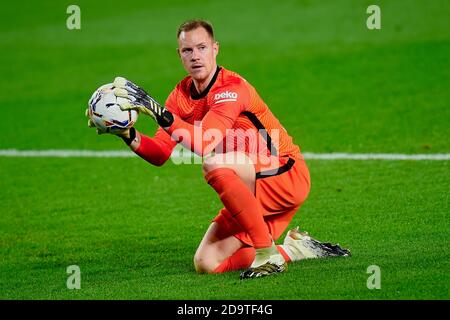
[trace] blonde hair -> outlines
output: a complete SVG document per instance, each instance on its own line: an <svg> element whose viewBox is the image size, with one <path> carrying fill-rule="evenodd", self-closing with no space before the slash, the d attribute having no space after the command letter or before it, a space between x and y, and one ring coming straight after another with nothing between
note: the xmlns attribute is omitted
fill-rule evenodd
<svg viewBox="0 0 450 320"><path fill-rule="evenodd" d="M182 23L178 29L177 33L177 37L178 39L182 31L186 32L194 30L198 28L204 28L213 40L214 40L214 33L213 28L211 23L205 20L197 19L193 19L195 20L189 20Z"/></svg>

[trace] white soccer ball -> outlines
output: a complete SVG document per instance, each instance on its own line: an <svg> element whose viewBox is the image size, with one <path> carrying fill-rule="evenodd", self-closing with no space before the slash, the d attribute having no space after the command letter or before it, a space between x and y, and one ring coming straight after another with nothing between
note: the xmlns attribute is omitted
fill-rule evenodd
<svg viewBox="0 0 450 320"><path fill-rule="evenodd" d="M111 83L102 86L94 92L90 100L89 99L88 115L97 128L102 132L112 133L116 133L132 127L138 119L138 112L134 110L121 111L120 104L128 101L126 98L116 97L113 91L114 85Z"/></svg>

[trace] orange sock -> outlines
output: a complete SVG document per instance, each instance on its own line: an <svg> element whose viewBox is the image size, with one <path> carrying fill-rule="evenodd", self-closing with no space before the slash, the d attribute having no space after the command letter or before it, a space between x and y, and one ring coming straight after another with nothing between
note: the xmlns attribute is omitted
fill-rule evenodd
<svg viewBox="0 0 450 320"><path fill-rule="evenodd" d="M257 201L254 195L247 186L232 169L224 168L218 168L208 173L205 178L218 194L222 202L226 208L232 215L243 229L249 234L255 248L265 248L271 246L272 240L267 226L259 209Z"/></svg>
<svg viewBox="0 0 450 320"><path fill-rule="evenodd" d="M213 272L216 273L222 273L236 270L247 269L252 263L255 257L255 249L252 247L245 247L238 250L231 256L224 260Z"/></svg>
<svg viewBox="0 0 450 320"><path fill-rule="evenodd" d="M252 247L245 247L238 250L231 256L223 261L213 272L216 273L222 273L230 271L240 270L249 268L253 261L255 257L255 249ZM284 250L281 245L277 245L277 249L283 256L287 263L291 260Z"/></svg>
<svg viewBox="0 0 450 320"><path fill-rule="evenodd" d="M278 250L282 255L286 262L290 262L291 260L291 259L284 249L283 246L284 245L277 245L277 248Z"/></svg>

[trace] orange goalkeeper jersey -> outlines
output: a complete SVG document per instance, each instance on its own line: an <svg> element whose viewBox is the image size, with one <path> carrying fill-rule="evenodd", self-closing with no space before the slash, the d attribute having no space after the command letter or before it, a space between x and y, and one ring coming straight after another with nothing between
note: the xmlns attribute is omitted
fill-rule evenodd
<svg viewBox="0 0 450 320"><path fill-rule="evenodd" d="M209 85L202 93L198 94L195 89L192 78L188 76L179 83L168 97L165 106L174 116L174 121L170 128L158 129L154 139L171 150L179 143L201 156L205 155L211 152L222 153L233 151L240 151L248 154L302 159L299 147L293 143L292 139L258 94L253 86L239 75L222 67L218 67L214 76Z"/></svg>

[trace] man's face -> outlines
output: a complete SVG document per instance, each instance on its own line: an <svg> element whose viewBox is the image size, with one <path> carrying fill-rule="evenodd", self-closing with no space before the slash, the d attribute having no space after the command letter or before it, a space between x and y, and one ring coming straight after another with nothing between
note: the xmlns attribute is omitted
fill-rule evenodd
<svg viewBox="0 0 450 320"><path fill-rule="evenodd" d="M187 72L191 75L193 79L199 82L207 80L209 76L216 71L216 57L218 53L218 43L213 41L213 40L205 29L201 27L187 32L181 32L178 41L178 51L184 67Z"/></svg>

